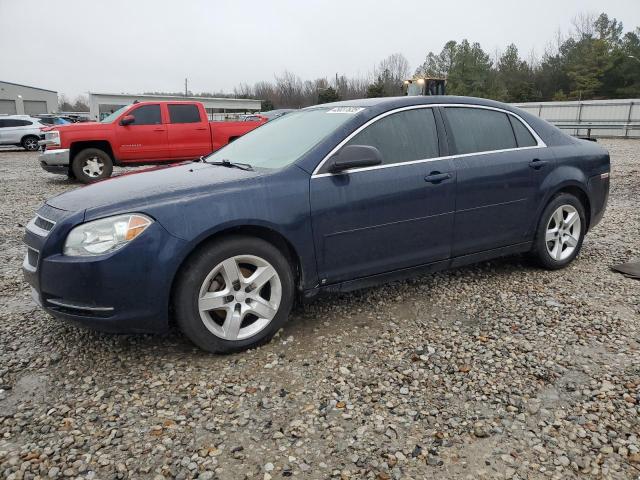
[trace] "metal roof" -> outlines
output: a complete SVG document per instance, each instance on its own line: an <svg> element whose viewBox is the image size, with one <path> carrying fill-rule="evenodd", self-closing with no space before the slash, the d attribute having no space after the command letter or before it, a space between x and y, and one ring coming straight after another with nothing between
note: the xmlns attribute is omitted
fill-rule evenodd
<svg viewBox="0 0 640 480"><path fill-rule="evenodd" d="M94 92L89 92L89 95L103 96L108 97L142 98L151 98L165 99L167 98L179 100L200 101L200 102L207 101L224 101L237 102L239 103L249 101L261 101L258 99L244 99L220 97L209 97L193 96L171 95L138 94L116 93Z"/></svg>
<svg viewBox="0 0 640 480"><path fill-rule="evenodd" d="M0 84L6 84L21 87L27 88L54 93L59 93L56 91L50 90L37 87L30 86L11 82L3 81L0 80Z"/></svg>

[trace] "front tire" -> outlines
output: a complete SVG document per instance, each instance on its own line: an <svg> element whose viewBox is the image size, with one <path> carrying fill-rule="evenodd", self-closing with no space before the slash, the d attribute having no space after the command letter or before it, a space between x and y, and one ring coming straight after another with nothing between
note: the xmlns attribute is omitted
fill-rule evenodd
<svg viewBox="0 0 640 480"><path fill-rule="evenodd" d="M267 342L287 321L294 299L294 281L290 261L273 245L261 239L242 236L232 236L220 241L216 241L192 256L183 267L179 276L174 294L173 305L179 327L192 342L204 350L214 353L227 353L247 349Z"/></svg>
<svg viewBox="0 0 640 480"><path fill-rule="evenodd" d="M76 179L83 183L92 183L110 177L113 170L113 163L110 156L102 150L95 148L88 148L79 152L74 158L72 162L72 171Z"/></svg>
<svg viewBox="0 0 640 480"><path fill-rule="evenodd" d="M38 137L34 136L27 136L22 139L21 144L24 149L28 151L37 151L39 147L38 142L39 141Z"/></svg>
<svg viewBox="0 0 640 480"><path fill-rule="evenodd" d="M551 200L543 212L538 225L534 249L534 254L541 266L547 269L554 270L563 268L573 261L580 251L586 231L587 226L584 207L578 198L568 193L560 193Z"/></svg>

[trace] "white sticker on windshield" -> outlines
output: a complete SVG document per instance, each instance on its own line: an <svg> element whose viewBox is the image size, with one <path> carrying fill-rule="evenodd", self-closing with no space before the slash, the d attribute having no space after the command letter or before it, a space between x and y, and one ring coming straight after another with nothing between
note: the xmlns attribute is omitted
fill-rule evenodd
<svg viewBox="0 0 640 480"><path fill-rule="evenodd" d="M326 112L329 113L340 113L351 114L355 114L365 109L361 107L351 107L345 106L343 107L335 107L328 111Z"/></svg>

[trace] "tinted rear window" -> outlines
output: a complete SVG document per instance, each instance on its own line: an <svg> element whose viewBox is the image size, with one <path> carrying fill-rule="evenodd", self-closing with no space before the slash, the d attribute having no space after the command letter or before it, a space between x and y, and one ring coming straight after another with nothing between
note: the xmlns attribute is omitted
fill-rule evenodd
<svg viewBox="0 0 640 480"><path fill-rule="evenodd" d="M200 123L200 113L198 108L196 105L188 104L183 105L181 104L169 104L168 107L170 119L171 123Z"/></svg>
<svg viewBox="0 0 640 480"><path fill-rule="evenodd" d="M533 136L528 129L524 126L522 122L512 116L509 116L510 121L511 121L516 138L518 146L523 147L536 146L537 142Z"/></svg>
<svg viewBox="0 0 640 480"><path fill-rule="evenodd" d="M0 125L0 126L7 127L18 127L32 125L31 121L15 119L4 119L3 121L2 119L3 125Z"/></svg>
<svg viewBox="0 0 640 480"><path fill-rule="evenodd" d="M515 136L509 120L507 114L497 111L479 108L447 107L445 111L450 126L452 130L455 149L457 154L463 154L488 151L508 149L517 147Z"/></svg>
<svg viewBox="0 0 640 480"><path fill-rule="evenodd" d="M438 139L434 115L432 110L424 108L399 112L380 119L369 126L352 138L346 145L366 145L376 147L382 154L383 164L390 164L431 158L439 156Z"/></svg>

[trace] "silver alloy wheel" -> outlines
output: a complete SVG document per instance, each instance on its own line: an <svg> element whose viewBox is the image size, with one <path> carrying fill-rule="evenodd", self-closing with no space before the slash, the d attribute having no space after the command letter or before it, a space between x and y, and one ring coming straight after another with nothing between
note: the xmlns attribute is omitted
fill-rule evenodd
<svg viewBox="0 0 640 480"><path fill-rule="evenodd" d="M33 138L27 138L24 143L25 150L26 149L30 151L34 151L38 149L38 140L37 140Z"/></svg>
<svg viewBox="0 0 640 480"><path fill-rule="evenodd" d="M82 170L86 175L92 178L98 177L103 174L104 168L104 163L98 156L94 156L86 159L84 164Z"/></svg>
<svg viewBox="0 0 640 480"><path fill-rule="evenodd" d="M578 211L571 205L566 204L559 207L555 210L548 222L545 236L545 240L547 251L552 258L557 261L563 261L572 255L576 248L579 242L581 233L581 221Z"/></svg>
<svg viewBox="0 0 640 480"><path fill-rule="evenodd" d="M217 265L206 277L201 287L198 298L198 309L202 320L207 329L216 336L226 340L242 340L253 336L263 330L273 319L278 311L282 296L282 286L281 281L274 267L264 259L251 255L239 255L225 260Z"/></svg>

